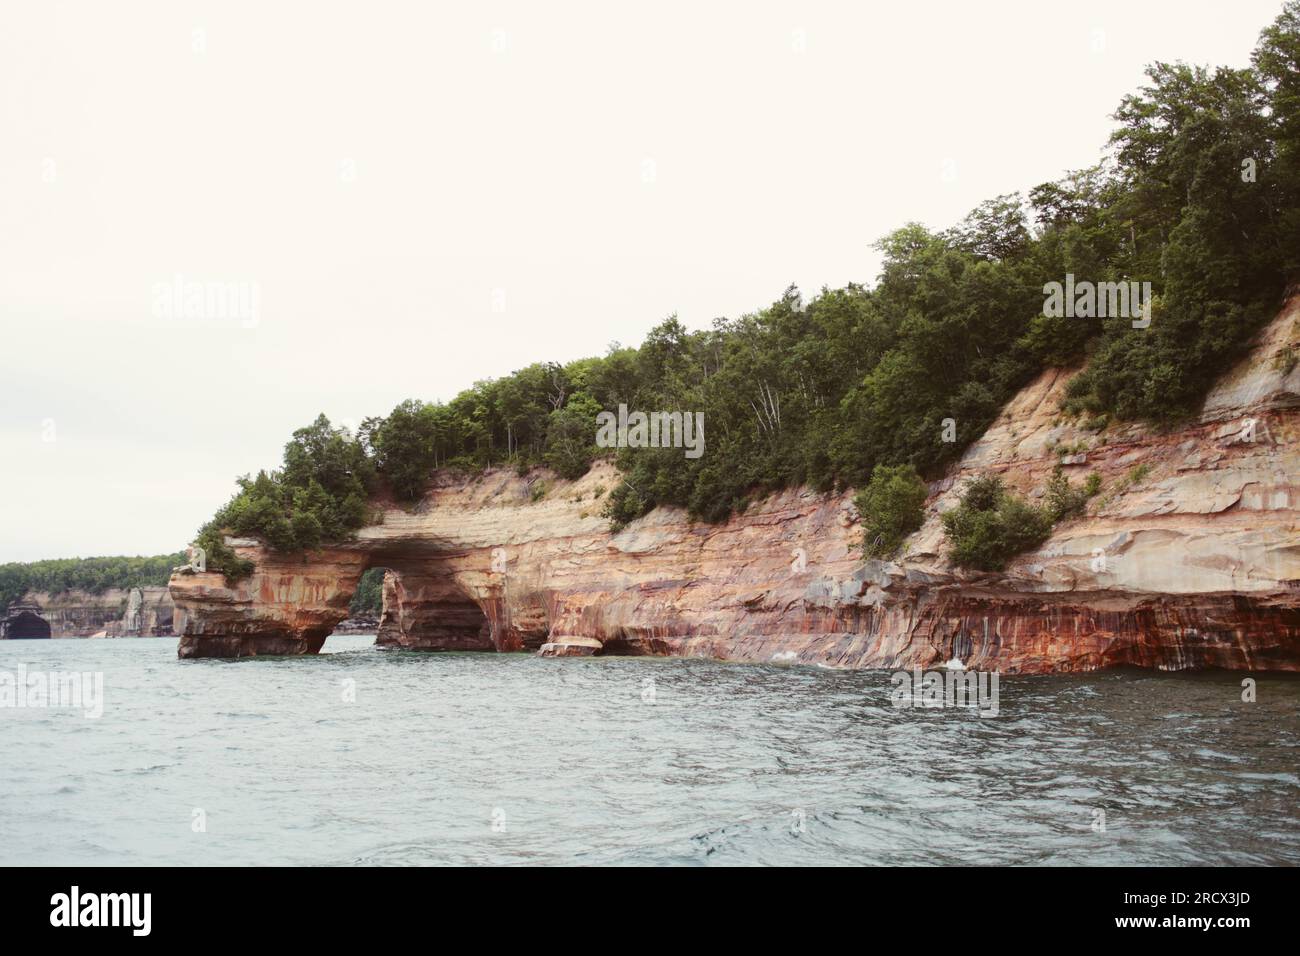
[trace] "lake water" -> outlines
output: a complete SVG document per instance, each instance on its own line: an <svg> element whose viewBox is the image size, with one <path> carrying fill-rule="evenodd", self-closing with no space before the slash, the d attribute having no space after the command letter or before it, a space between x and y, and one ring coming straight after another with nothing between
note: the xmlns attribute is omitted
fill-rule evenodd
<svg viewBox="0 0 1300 956"><path fill-rule="evenodd" d="M890 705L890 674L648 658L542 659L527 655L382 652L363 635L331 637L321 657L180 662L174 639L0 641L0 670L103 672L104 709L97 720L70 709L0 708L0 864L400 864L467 863L771 864L1223 864L1300 863L1300 679L1257 674L1257 702L1242 702L1241 674L1174 675L1129 671L1066 677L1001 677L998 716L982 718L972 709L899 709Z"/></svg>

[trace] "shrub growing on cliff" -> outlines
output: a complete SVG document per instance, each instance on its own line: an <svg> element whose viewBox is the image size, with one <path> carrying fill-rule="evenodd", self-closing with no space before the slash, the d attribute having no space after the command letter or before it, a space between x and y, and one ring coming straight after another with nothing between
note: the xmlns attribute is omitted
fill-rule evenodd
<svg viewBox="0 0 1300 956"><path fill-rule="evenodd" d="M1046 496L1048 513L1054 523L1083 514L1088 501L1100 491L1101 481L1100 475L1095 472L1091 473L1080 488L1071 485L1061 466L1056 465L1047 486Z"/></svg>
<svg viewBox="0 0 1300 956"><path fill-rule="evenodd" d="M625 480L615 487L608 497L601 513L610 523L612 529L616 532L621 530L629 523L646 512L645 501L636 488Z"/></svg>
<svg viewBox="0 0 1300 956"><path fill-rule="evenodd" d="M867 486L855 496L854 502L860 514L864 532L862 546L864 555L885 558L894 555L908 535L920 528L924 518L924 506L927 495L927 486L911 465L897 466L877 465Z"/></svg>
<svg viewBox="0 0 1300 956"><path fill-rule="evenodd" d="M1041 544L1049 536L1053 522L1049 510L1032 506L1004 488L1001 478L994 476L976 478L967 488L960 505L943 516L943 526L951 544L953 562L960 567L989 571L1000 571L1013 556Z"/></svg>
<svg viewBox="0 0 1300 956"><path fill-rule="evenodd" d="M207 570L222 573L229 582L235 582L251 574L255 566L250 560L241 558L225 543L223 533L217 528L210 524L201 529L194 543L204 549Z"/></svg>
<svg viewBox="0 0 1300 956"><path fill-rule="evenodd" d="M374 482L374 464L359 441L345 429L333 428L323 414L311 425L297 431L285 449L283 470L237 479L241 490L200 530L198 543L205 548L209 567L235 579L250 572L252 565L238 559L224 543L224 533L258 538L273 550L284 552L319 547L324 543L342 540L367 522L367 497Z"/></svg>

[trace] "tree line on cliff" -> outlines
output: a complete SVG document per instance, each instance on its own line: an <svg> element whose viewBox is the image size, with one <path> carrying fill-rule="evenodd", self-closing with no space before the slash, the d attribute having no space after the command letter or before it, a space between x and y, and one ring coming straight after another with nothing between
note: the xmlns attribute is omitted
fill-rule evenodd
<svg viewBox="0 0 1300 956"><path fill-rule="evenodd" d="M17 562L0 565L0 611L30 591L56 594L71 590L78 590L93 594L100 594L107 590L166 585L173 567L186 562L184 553L154 556L124 556L54 559L31 562Z"/></svg>
<svg viewBox="0 0 1300 956"><path fill-rule="evenodd" d="M433 468L550 467L565 478L578 478L604 450L595 446L596 415L619 406L704 412L707 453L692 461L678 449L621 449L615 458L623 476L604 511L616 528L663 504L681 505L699 520L720 521L767 492L796 483L823 489L866 485L876 468L907 468L933 478L985 429L1014 392L1044 367L1086 362L1069 387L1066 411L1099 430L1118 418L1172 422L1191 413L1215 377L1237 356L1300 274L1300 2L1293 0L1262 34L1249 67L1236 69L1155 63L1144 86L1121 100L1106 159L1031 190L987 200L951 229L935 231L911 222L878 241L883 266L875 284L823 290L808 302L792 286L768 307L691 332L674 315L654 327L639 348L611 346L604 355L566 363L536 363L499 379L482 381L446 402L407 400L385 417L366 419L354 435L323 418L293 434L281 470L241 479L238 493L200 533L212 562L237 574L240 569L218 532L258 535L280 551L344 538L369 519L367 500L383 486L400 501L418 501ZM1150 328L1135 328L1129 316L1089 319L1044 316L1044 286L1069 274L1094 282L1150 282L1154 292ZM989 507L971 511L966 530L991 526L996 517L1033 524L999 493L989 492ZM893 538L907 519L881 531Z"/></svg>

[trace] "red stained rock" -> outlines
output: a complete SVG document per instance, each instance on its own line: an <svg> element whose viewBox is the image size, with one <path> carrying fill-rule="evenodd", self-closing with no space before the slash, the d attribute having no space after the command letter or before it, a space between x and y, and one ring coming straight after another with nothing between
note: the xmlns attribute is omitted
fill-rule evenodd
<svg viewBox="0 0 1300 956"><path fill-rule="evenodd" d="M1095 435L1062 418L1057 407L1071 373L1049 370L1024 389L932 492L926 521L896 562L862 561L857 547L862 535L848 494L827 497L796 488L771 496L723 525L692 524L679 509L661 508L613 536L599 513L619 476L604 462L575 483L555 480L545 498L533 503L528 479L500 469L470 480L436 474L419 509L388 507L381 524L362 530L355 542L305 555L272 555L255 546L236 549L258 566L252 578L230 587L216 574L176 574L169 587L185 626L181 657L314 653L342 619L361 573L369 566L388 567L378 642L381 646L434 650L539 650L553 656L581 653L705 656L750 661L790 660L839 667L924 667L958 657L969 667L1023 673L1070 672L1122 665L1167 669L1300 670L1300 372L1272 359L1299 338L1296 301L1261 335L1254 353L1212 390L1199 423L1164 435L1130 423ZM1086 446L1086 466L1070 469L1075 483L1095 469L1104 485L1085 517L1062 523L1043 546L996 575L958 572L947 559L940 518L973 474L995 472L1022 494L1042 487L1065 447ZM1250 419L1253 440L1224 440L1241 434Z"/></svg>

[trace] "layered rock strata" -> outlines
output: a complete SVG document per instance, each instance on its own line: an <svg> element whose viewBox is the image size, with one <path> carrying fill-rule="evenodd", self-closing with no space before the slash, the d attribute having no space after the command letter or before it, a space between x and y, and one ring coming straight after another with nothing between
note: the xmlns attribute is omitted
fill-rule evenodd
<svg viewBox="0 0 1300 956"><path fill-rule="evenodd" d="M169 587L160 585L120 589L109 589L99 593L72 590L55 593L30 591L20 600L45 623L51 637L114 637L171 636L183 630L183 622L178 626Z"/></svg>
<svg viewBox="0 0 1300 956"><path fill-rule="evenodd" d="M721 525L694 524L678 509L660 508L614 535L599 512L619 475L605 462L575 482L498 470L467 478L438 473L416 509L383 506L383 520L348 544L305 555L272 555L254 542L236 542L257 571L234 585L212 573L174 575L170 590L185 619L181 657L315 653L339 621L365 568L387 567L378 644L420 650L539 650L547 655L662 654L859 667L922 667L956 658L972 667L1027 673L1079 671L1121 665L1177 670L1204 668L1300 670L1300 373L1300 300L1294 300L1260 336L1251 355L1214 387L1198 421L1173 431L1128 424L1090 433L1058 411L1070 370L1049 370L1027 386L930 494L926 521L894 563L860 557L861 529L849 495L819 495L801 488L775 494ZM1096 471L1104 483L1086 516L1059 524L1048 541L997 575L960 572L948 560L940 519L976 474L996 473L1021 494L1038 497L1057 463L1077 482ZM537 481L546 481L546 493L534 502Z"/></svg>

